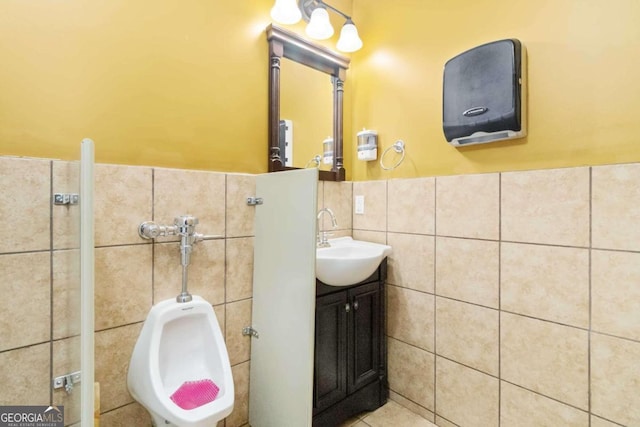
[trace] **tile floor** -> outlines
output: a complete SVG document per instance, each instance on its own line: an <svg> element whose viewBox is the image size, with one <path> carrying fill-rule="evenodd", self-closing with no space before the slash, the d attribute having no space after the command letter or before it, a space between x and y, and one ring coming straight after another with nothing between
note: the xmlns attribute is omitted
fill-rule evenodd
<svg viewBox="0 0 640 427"><path fill-rule="evenodd" d="M340 425L339 427L387 427L392 425L396 427L435 427L437 426L393 401L389 400L386 404L373 412L367 412L353 418Z"/></svg>

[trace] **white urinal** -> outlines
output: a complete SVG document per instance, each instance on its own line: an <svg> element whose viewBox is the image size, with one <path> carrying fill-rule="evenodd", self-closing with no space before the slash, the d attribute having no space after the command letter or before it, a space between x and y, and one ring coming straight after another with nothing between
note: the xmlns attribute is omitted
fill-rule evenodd
<svg viewBox="0 0 640 427"><path fill-rule="evenodd" d="M234 408L234 385L227 351L219 325L211 305L199 296L194 296L191 302L178 302L174 299L163 301L153 306L148 315L134 349L129 366L127 381L130 394L150 412L155 426L200 427L215 427L217 422L228 416Z"/></svg>

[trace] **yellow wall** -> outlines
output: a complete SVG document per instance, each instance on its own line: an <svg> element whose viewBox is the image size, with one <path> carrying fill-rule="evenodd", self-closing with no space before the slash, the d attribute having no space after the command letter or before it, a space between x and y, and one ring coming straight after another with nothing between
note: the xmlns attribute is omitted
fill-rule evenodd
<svg viewBox="0 0 640 427"><path fill-rule="evenodd" d="M212 1L203 0L140 2L113 0L102 2L75 0L30 2L11 0L0 3L0 155L77 159L81 138L90 137L96 142L96 162L257 173L267 171L268 50L264 30L271 21L269 14L274 0ZM337 32L333 39L321 44L334 47L342 22L331 16ZM334 5L350 13L352 0L337 0ZM304 22L287 28L303 35ZM350 117L349 95L345 100L346 120Z"/></svg>
<svg viewBox="0 0 640 427"><path fill-rule="evenodd" d="M352 161L352 179L357 180L439 175L631 162L640 160L640 5L637 0L618 0L606 2L601 0L484 0L477 2L466 0L396 0L392 4L385 0L354 0L354 16L365 44L353 57L350 77L355 84L351 141L355 141L355 132L363 127L378 130L382 148L390 147L397 139L404 139L407 147L405 162L393 172L383 172L377 162ZM528 50L529 136L523 139L456 149L447 143L442 131L442 74L444 63L457 54L483 43L504 38L519 38Z"/></svg>
<svg viewBox="0 0 640 427"><path fill-rule="evenodd" d="M345 164L348 178L356 180L469 173L640 161L639 135L640 89L636 76L640 75L640 3L635 0L541 0L484 0L480 2L411 0L335 0L332 4L353 15L364 42L364 49L353 55L345 88ZM0 3L0 154L76 159L80 139L91 136L96 142L97 162L260 173L267 170L267 50L264 32L273 0L218 2L191 0L177 3L164 0L142 6L133 1L87 2L76 0L57 2L28 2L13 0ZM509 37L519 38L528 49L529 135L524 139L457 149L448 145L441 130L442 67L448 59L478 44ZM355 161L355 133L364 127L379 131L381 151L400 138L408 144L405 162L394 172L382 172L378 163ZM334 47L342 21L331 14L337 36L323 45ZM303 23L286 28L303 33Z"/></svg>
<svg viewBox="0 0 640 427"><path fill-rule="evenodd" d="M12 0L0 2L0 155L16 155L70 159L77 158L81 138L90 137L96 141L96 161L108 163L135 164L227 171L264 172L267 168L267 45L264 30L270 21L271 0L231 1L227 2L203 0L139 2L116 0L95 2L78 0L25 2Z"/></svg>

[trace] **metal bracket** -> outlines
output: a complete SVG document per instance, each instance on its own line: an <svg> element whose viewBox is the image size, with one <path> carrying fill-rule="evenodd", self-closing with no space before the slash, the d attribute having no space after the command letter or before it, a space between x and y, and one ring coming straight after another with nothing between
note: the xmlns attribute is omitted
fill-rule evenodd
<svg viewBox="0 0 640 427"><path fill-rule="evenodd" d="M318 6L317 2L314 0L300 0L298 1L299 5L299 8L302 14L302 16L306 23L310 21L311 14L313 10L314 9Z"/></svg>
<svg viewBox="0 0 640 427"><path fill-rule="evenodd" d="M259 197L248 197L247 200L247 205L252 206L258 205L262 205L263 203L263 199Z"/></svg>
<svg viewBox="0 0 640 427"><path fill-rule="evenodd" d="M54 205L75 205L79 203L79 195L74 193L54 193Z"/></svg>
<svg viewBox="0 0 640 427"><path fill-rule="evenodd" d="M78 371L57 377L53 379L53 388L56 389L64 387L66 392L69 394L72 392L74 385L81 381L81 371Z"/></svg>
<svg viewBox="0 0 640 427"><path fill-rule="evenodd" d="M242 335L244 336L248 336L256 338L259 338L259 334L257 330L253 329L251 326L247 326L242 329Z"/></svg>

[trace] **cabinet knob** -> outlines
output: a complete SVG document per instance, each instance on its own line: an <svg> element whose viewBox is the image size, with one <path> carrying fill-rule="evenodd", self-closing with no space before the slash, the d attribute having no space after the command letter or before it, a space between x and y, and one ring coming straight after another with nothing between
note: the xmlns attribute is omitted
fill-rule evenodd
<svg viewBox="0 0 640 427"><path fill-rule="evenodd" d="M349 311L350 313L351 307L349 303L346 303L345 306L345 310L348 314Z"/></svg>
<svg viewBox="0 0 640 427"><path fill-rule="evenodd" d="M353 308L355 312L356 310L357 312L358 308L359 305L357 300L356 299L353 303Z"/></svg>

